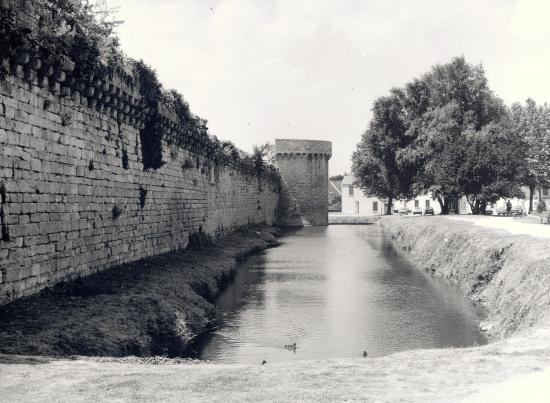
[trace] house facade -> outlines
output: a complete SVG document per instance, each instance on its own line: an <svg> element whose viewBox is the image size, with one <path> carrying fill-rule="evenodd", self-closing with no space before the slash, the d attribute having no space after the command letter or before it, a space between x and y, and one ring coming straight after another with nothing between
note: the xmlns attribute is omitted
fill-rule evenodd
<svg viewBox="0 0 550 403"><path fill-rule="evenodd" d="M385 207L387 204L387 199L381 199L375 196L366 195L362 190L353 183L354 179L352 175L345 174L341 184L342 200L342 213L347 214L374 215L383 215L385 211Z"/></svg>
<svg viewBox="0 0 550 403"><path fill-rule="evenodd" d="M342 213L347 214L372 215L384 215L387 207L387 199L377 197L365 194L360 188L354 185L354 176L345 174L342 183ZM441 210L438 201L427 195L420 195L411 200L397 200L392 203L392 211L397 212L403 209L413 211L417 210L423 213L428 208L433 208L435 214L439 214Z"/></svg>
<svg viewBox="0 0 550 403"><path fill-rule="evenodd" d="M343 179L341 187L342 197L342 213L347 214L372 215L384 215L387 204L387 199L382 199L375 196L366 195L360 188L354 185L354 176L346 174ZM402 210L418 211L425 212L426 208L433 208L435 214L441 214L441 206L437 200L428 195L417 195L414 199L408 200L397 200L392 203L392 211L396 213ZM550 211L550 188L546 187L540 187L535 190L533 196L533 209L535 212L540 201L544 201L546 205L546 209ZM525 198L510 198L513 207L521 207L525 213L528 213L530 193L528 188L524 188ZM455 213L462 214L472 214L470 206L465 197L461 197L452 207ZM495 216L497 213L497 209L501 208L505 209L507 200L503 198L494 203L488 205L487 210L491 210Z"/></svg>
<svg viewBox="0 0 550 403"><path fill-rule="evenodd" d="M432 208L435 214L441 214L441 206L437 200L428 195L424 194L425 195L417 195L414 199L408 200L399 200L393 203L393 211L397 212L400 210L409 210L412 212L421 211L423 215L427 208Z"/></svg>

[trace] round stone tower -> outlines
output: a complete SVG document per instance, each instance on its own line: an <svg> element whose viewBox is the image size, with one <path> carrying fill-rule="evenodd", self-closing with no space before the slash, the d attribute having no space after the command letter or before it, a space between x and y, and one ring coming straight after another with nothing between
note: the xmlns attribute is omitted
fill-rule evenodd
<svg viewBox="0 0 550 403"><path fill-rule="evenodd" d="M332 143L327 141L284 139L276 139L274 152L276 165L280 171L282 179L281 194L279 204L279 225L286 226L297 226L310 225L319 226L328 225L328 162L331 157Z"/></svg>

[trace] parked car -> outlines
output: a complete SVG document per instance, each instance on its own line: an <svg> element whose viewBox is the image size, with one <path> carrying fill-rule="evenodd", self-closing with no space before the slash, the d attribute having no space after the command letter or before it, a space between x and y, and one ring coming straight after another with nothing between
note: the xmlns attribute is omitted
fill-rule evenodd
<svg viewBox="0 0 550 403"><path fill-rule="evenodd" d="M412 215L422 215L422 211L419 207L415 207L412 213L414 214Z"/></svg>
<svg viewBox="0 0 550 403"><path fill-rule="evenodd" d="M409 209L403 208L399 208L401 209L398 209L398 213L401 215L407 215L412 211Z"/></svg>
<svg viewBox="0 0 550 403"><path fill-rule="evenodd" d="M485 210L485 215L493 215L494 209L493 211L493 207L489 206L487 206Z"/></svg>
<svg viewBox="0 0 550 403"><path fill-rule="evenodd" d="M434 211L433 207L427 207L424 211L424 215L432 215L432 216L434 215Z"/></svg>

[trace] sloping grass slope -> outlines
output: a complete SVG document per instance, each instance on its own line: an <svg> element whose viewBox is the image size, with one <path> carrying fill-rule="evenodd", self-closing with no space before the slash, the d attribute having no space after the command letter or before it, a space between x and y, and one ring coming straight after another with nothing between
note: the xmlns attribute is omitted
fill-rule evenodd
<svg viewBox="0 0 550 403"><path fill-rule="evenodd" d="M0 353L57 356L75 355L114 356L149 356L153 355L186 356L192 354L191 347L196 336L206 331L216 320L215 298L234 273L238 261L255 252L277 244L275 237L277 230L272 228L256 228L240 231L210 247L195 251L185 250L166 254L110 269L79 280L60 284L36 296L0 307Z"/></svg>
<svg viewBox="0 0 550 403"><path fill-rule="evenodd" d="M506 337L520 330L535 325L550 311L550 239L537 238L526 235L512 235L505 231L480 227L467 222L453 221L440 217L386 217L379 222L386 232L402 250L406 251L418 268L442 277L455 284L468 296L488 308L489 317L485 326L490 336L497 338Z"/></svg>

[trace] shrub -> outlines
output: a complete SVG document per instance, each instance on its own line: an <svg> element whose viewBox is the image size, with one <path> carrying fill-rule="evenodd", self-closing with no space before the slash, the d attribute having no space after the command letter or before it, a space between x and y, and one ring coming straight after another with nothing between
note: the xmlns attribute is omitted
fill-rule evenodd
<svg viewBox="0 0 550 403"><path fill-rule="evenodd" d="M161 125L158 112L158 103L162 96L162 87L153 69L141 60L135 63L135 72L137 80L140 85L140 94L149 116L146 120L143 128L140 132L142 159L144 170L149 168L158 169L164 165L162 158L162 134Z"/></svg>
<svg viewBox="0 0 550 403"><path fill-rule="evenodd" d="M204 232L201 225L197 231L191 232L189 236L189 240L187 248L193 250L199 250L206 247L213 245L213 241L211 236Z"/></svg>
<svg viewBox="0 0 550 403"><path fill-rule="evenodd" d="M66 56L76 63L75 75L84 77L99 76L104 76L115 72L122 73L125 69L124 57L120 51L119 40L115 33L115 29L122 22L112 19L113 10L108 8L105 1L77 0L37 0L37 5L48 11L41 14L40 25L40 38L46 48Z"/></svg>

